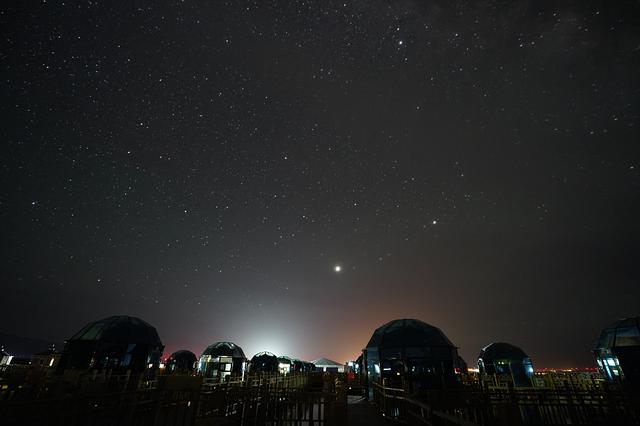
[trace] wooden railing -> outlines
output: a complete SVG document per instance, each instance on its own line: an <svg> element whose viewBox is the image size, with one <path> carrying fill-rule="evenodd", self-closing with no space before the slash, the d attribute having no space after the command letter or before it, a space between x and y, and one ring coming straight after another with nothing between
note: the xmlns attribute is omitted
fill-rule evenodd
<svg viewBox="0 0 640 426"><path fill-rule="evenodd" d="M465 387L455 389L435 390L408 397L402 389L384 387L378 384L373 384L373 399L383 416L413 425L425 424L432 425L480 425L515 426L527 424L552 425L574 424L583 425L640 425L640 400L624 393L619 389L595 389L588 391L565 389L488 389Z"/></svg>
<svg viewBox="0 0 640 426"><path fill-rule="evenodd" d="M476 426L479 424L464 419L458 416L435 410L424 402L410 398L406 398L406 423L409 425L430 425L453 426Z"/></svg>
<svg viewBox="0 0 640 426"><path fill-rule="evenodd" d="M398 420L405 419L406 415L405 411L406 407L405 398L405 391L400 388L385 387L377 383L373 383L373 400L383 416L389 419Z"/></svg>

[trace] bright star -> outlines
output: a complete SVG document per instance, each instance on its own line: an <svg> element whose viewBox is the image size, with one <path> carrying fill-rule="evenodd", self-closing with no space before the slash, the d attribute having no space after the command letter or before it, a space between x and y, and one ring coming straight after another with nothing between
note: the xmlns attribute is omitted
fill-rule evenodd
<svg viewBox="0 0 640 426"><path fill-rule="evenodd" d="M340 265L336 265L335 267L334 265L334 271L337 272L341 272L342 268Z"/></svg>

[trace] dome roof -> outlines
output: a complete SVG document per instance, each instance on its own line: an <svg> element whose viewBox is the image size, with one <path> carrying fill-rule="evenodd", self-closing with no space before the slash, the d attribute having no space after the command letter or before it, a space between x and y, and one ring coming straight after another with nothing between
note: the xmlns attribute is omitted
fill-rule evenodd
<svg viewBox="0 0 640 426"><path fill-rule="evenodd" d="M524 358L528 358L527 354L520 348L511 344L502 342L495 342L488 345L482 349L479 355L479 359L482 359L485 364L491 364L498 360L508 360L521 363Z"/></svg>
<svg viewBox="0 0 640 426"><path fill-rule="evenodd" d="M272 353L264 351L266 352L259 352L253 356L250 362L250 367L251 371L256 372L275 372L278 370L279 364L278 358Z"/></svg>
<svg viewBox="0 0 640 426"><path fill-rule="evenodd" d="M604 328L598 340L597 349L619 347L640 346L640 317L632 317L619 320Z"/></svg>
<svg viewBox="0 0 640 426"><path fill-rule="evenodd" d="M266 358L275 358L277 361L277 357L276 355L272 353L267 351L265 351L257 353L252 357L252 361L255 360Z"/></svg>
<svg viewBox="0 0 640 426"><path fill-rule="evenodd" d="M140 318L128 316L111 316L88 324L69 339L71 341L98 341L113 344L130 344L134 343L160 347L163 346L155 328Z"/></svg>
<svg viewBox="0 0 640 426"><path fill-rule="evenodd" d="M178 362L195 363L197 359L195 354L193 352L186 350L180 350L171 354L167 360L168 363L174 361Z"/></svg>
<svg viewBox="0 0 640 426"><path fill-rule="evenodd" d="M230 356L236 358L246 358L243 351L241 347L231 342L222 341L224 342L217 342L209 346L203 351L202 355L209 355L213 357L224 356Z"/></svg>
<svg viewBox="0 0 640 426"><path fill-rule="evenodd" d="M389 348L406 347L455 347L439 328L428 324L422 321L414 319L398 319L387 323L375 330L366 348L376 348L385 347Z"/></svg>

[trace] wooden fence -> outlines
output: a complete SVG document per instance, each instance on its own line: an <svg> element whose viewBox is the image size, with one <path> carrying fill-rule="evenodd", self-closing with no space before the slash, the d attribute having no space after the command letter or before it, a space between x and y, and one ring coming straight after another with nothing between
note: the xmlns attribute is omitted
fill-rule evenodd
<svg viewBox="0 0 640 426"><path fill-rule="evenodd" d="M3 425L76 426L138 425L143 426L193 425L195 421L195 404L197 400L197 394L190 392L171 392L152 389L105 394L76 396L72 398L4 402L0 404L0 416Z"/></svg>
<svg viewBox="0 0 640 426"><path fill-rule="evenodd" d="M108 426L218 426L227 425L250 426L343 426L346 422L346 389L344 377L319 373L304 373L285 376L275 375L252 376L243 381L219 383L204 383L200 377L182 376L160 376L154 388L131 391L96 392L90 387L83 393L56 397L47 392L47 398L15 399L0 401L0 423L4 426ZM622 426L640 424L640 400L634 399L617 388L603 388L584 390L574 388L560 389L516 388L507 389L464 386L459 388L425 392L419 395L407 396L404 390L372 384L374 401L385 418L400 421L410 425L504 426L577 424Z"/></svg>
<svg viewBox="0 0 640 426"><path fill-rule="evenodd" d="M176 376L160 377L157 388L121 392L72 395L66 398L55 398L0 401L0 419L3 426L23 425L62 426L189 426L232 425L245 426L272 425L295 426L340 426L346 423L346 394L343 383L334 381L335 377L314 373L304 373L284 376L271 375L253 376L242 382L230 382L204 385L200 377Z"/></svg>
<svg viewBox="0 0 640 426"><path fill-rule="evenodd" d="M199 406L198 418L215 420L210 424L227 423L247 426L262 425L297 425L322 426L343 425L346 420L346 399L342 401L338 392L312 392L296 388L264 389L253 387L231 387L224 389L217 389L210 393L203 393Z"/></svg>

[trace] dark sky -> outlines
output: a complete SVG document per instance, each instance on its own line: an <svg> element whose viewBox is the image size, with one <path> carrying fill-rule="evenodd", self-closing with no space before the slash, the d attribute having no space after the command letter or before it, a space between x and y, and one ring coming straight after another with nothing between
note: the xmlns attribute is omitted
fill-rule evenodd
<svg viewBox="0 0 640 426"><path fill-rule="evenodd" d="M184 348L198 353L211 342L231 339L251 354L263 350L305 358L355 359L376 327L394 318L414 317L442 328L471 364L482 346L498 339L522 346L538 366L593 365L591 350L602 327L618 318L640 314L640 3L636 1L459 1L449 0L269 1L2 1L0 67L2 153L0 157L1 331L62 341L90 321L115 314L136 315L155 325L169 352Z"/></svg>

